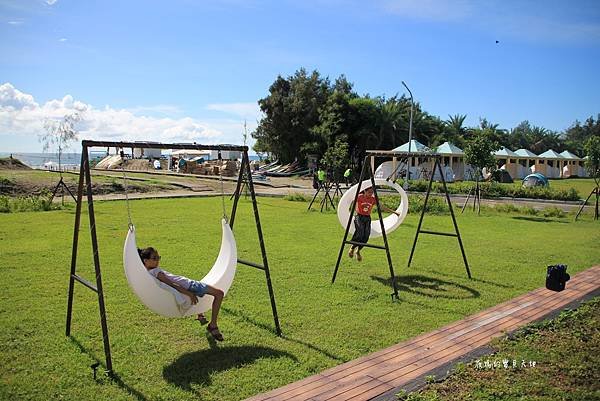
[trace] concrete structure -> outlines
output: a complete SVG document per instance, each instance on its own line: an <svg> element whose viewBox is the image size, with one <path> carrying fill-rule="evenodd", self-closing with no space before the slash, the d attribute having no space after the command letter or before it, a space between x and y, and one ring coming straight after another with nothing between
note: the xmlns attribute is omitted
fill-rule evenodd
<svg viewBox="0 0 600 401"><path fill-rule="evenodd" d="M538 164L536 164L536 171L544 175L548 178L561 178L562 174L562 169L565 159L565 158L553 150L551 149L543 153L538 156ZM539 170L537 169L539 164Z"/></svg>
<svg viewBox="0 0 600 401"><path fill-rule="evenodd" d="M465 172L464 151L456 146L448 142L446 142L436 148L436 153L443 155L442 160L442 164L447 182L451 182L455 180L465 180ZM438 176L439 173L435 172Z"/></svg>
<svg viewBox="0 0 600 401"><path fill-rule="evenodd" d="M577 177L583 177L587 176L587 172L584 165L584 159L581 158L566 150L559 154L565 159L562 170L562 178Z"/></svg>
<svg viewBox="0 0 600 401"><path fill-rule="evenodd" d="M410 179L429 179L433 168L433 162L425 158L417 157L410 157ZM415 153L432 152L432 150L418 141L413 139L410 143L410 151ZM409 152L409 142L408 142L392 150L394 151L403 152ZM396 167L397 159L392 160L393 167Z"/></svg>
<svg viewBox="0 0 600 401"><path fill-rule="evenodd" d="M526 149L522 148L514 152L518 156L517 159L518 166L517 167L517 177L512 177L522 179L528 175L535 172L534 167L538 158L536 154Z"/></svg>

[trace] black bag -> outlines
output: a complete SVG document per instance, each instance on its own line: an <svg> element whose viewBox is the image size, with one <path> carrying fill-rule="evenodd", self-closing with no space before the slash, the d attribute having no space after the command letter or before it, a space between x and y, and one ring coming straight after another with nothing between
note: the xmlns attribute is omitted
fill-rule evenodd
<svg viewBox="0 0 600 401"><path fill-rule="evenodd" d="M546 284L547 289L560 292L565 289L566 281L570 280L570 275L566 272L567 266L559 264L560 265L552 265L547 267Z"/></svg>

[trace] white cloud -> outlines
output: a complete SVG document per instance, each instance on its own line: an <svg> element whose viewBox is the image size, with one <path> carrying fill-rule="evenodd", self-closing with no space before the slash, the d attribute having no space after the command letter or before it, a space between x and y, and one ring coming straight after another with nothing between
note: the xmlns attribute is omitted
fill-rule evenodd
<svg viewBox="0 0 600 401"><path fill-rule="evenodd" d="M22 20L14 20L6 22L10 25L20 25L24 23Z"/></svg>
<svg viewBox="0 0 600 401"><path fill-rule="evenodd" d="M219 111L230 114L253 121L261 117L262 113L258 105L255 101L254 103L232 103L210 104L207 107L208 110Z"/></svg>
<svg viewBox="0 0 600 401"><path fill-rule="evenodd" d="M45 1L47 5L51 6L55 4L58 0L47 0Z"/></svg>
<svg viewBox="0 0 600 401"><path fill-rule="evenodd" d="M195 142L207 144L222 143L241 143L241 122L229 120L200 121L191 117L175 118L160 118L133 114L132 110L116 109L109 106L98 108L74 99L69 95L40 104L29 94L21 92L9 83L0 85L0 135L9 135L23 138L24 142L36 143L39 135L44 133L43 123L47 119L59 119L66 115L77 111L82 113L83 119L78 125L80 139L126 141L145 140L163 142ZM36 151L34 148L26 151Z"/></svg>
<svg viewBox="0 0 600 401"><path fill-rule="evenodd" d="M59 42L65 42L69 39L65 38L61 38L60 37Z"/></svg>

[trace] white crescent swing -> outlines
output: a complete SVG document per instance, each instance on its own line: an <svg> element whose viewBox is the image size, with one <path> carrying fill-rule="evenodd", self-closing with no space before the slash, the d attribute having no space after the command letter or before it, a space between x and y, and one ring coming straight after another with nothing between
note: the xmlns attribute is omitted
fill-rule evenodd
<svg viewBox="0 0 600 401"><path fill-rule="evenodd" d="M145 306L154 312L166 317L183 317L202 313L210 309L214 297L208 294L198 298L198 302L193 306L190 298L149 274L140 257L137 248L135 227L132 223L129 203L127 182L123 166L124 185L129 219L129 230L125 241L123 253L123 264L128 283L134 293ZM222 177L220 175L221 183L221 195L223 204L222 235L221 245L218 257L210 270L201 281L206 284L221 290L226 294L231 286L236 272L237 260L237 248L235 238L226 218L224 201Z"/></svg>
<svg viewBox="0 0 600 401"><path fill-rule="evenodd" d="M137 249L135 227L131 225L126 238L123 253L123 261L125 273L130 287L142 303L152 311L166 317L183 317L202 313L211 308L213 297L208 294L198 298L198 302L192 306L190 298L168 285L151 276L143 264ZM226 294L231 286L235 275L237 263L237 251L236 242L230 227L226 220L222 218L222 240L219 254L214 264L208 273L201 281L206 284L222 290Z"/></svg>
<svg viewBox="0 0 600 401"><path fill-rule="evenodd" d="M394 182L383 179L375 179L375 185L389 187L395 190L400 196L400 203L396 211L400 215L391 214L383 219L384 227L386 235L398 228L405 218L408 212L408 196L401 186ZM337 210L338 219L344 230L350 218L350 208L355 198L358 185L357 183L344 193L339 202ZM374 219L371 223L371 230L370 237L374 238L382 236L381 227L380 223L378 219ZM371 187L371 180L364 180L361 185L361 191ZM355 230L354 224L350 224L349 234L353 234Z"/></svg>

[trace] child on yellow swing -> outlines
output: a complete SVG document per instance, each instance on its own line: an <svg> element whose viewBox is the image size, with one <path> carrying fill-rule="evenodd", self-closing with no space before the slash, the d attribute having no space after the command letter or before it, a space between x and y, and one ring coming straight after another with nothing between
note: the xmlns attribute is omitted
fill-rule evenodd
<svg viewBox="0 0 600 401"><path fill-rule="evenodd" d="M215 288L200 281L195 281L183 276L175 275L164 270L159 267L160 257L157 250L151 247L137 250L143 263L149 274L183 294L189 297L193 305L198 302L198 297L202 297L206 294L213 295L213 299L211 313L211 319L209 323L205 316L201 313L197 315L197 320L202 324L208 323L207 330L212 337L218 341L223 341L223 337L218 328L217 323L218 316L224 293L222 290Z"/></svg>
<svg viewBox="0 0 600 401"><path fill-rule="evenodd" d="M354 224L355 230L351 241L363 243L367 243L369 239L371 230L371 218L370 216L374 205L377 203L374 194L373 187L370 187L360 192L356 201ZM364 246L352 244L350 248L348 255L350 258L354 258L356 248L356 258L358 262L362 261L362 256L359 252ZM381 209L387 212L394 213L399 217L400 213L393 210L380 203Z"/></svg>

